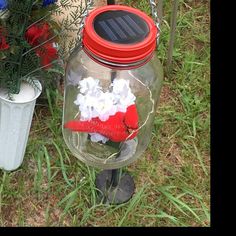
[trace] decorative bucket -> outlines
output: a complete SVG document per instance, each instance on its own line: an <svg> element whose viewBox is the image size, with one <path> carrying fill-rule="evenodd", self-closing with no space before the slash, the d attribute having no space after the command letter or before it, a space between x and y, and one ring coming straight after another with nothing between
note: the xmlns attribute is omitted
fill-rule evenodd
<svg viewBox="0 0 236 236"><path fill-rule="evenodd" d="M25 153L34 110L35 106L36 100L41 94L42 87L39 81L35 81L37 88L33 88L35 94L32 99L25 99L25 101L12 101L3 96L3 93L0 93L0 168L9 171L15 170L22 164ZM22 90L21 93L25 93Z"/></svg>

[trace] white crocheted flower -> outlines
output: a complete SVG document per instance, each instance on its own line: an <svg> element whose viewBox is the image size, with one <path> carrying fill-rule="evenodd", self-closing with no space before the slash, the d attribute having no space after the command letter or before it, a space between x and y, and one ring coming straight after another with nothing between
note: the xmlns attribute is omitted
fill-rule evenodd
<svg viewBox="0 0 236 236"><path fill-rule="evenodd" d="M82 93L78 94L77 99L73 102L80 107L79 108L79 109L81 113L81 117L80 120L87 121L85 120L90 120L97 117L102 121L104 121L108 120L110 116L115 114L117 110L115 105L114 104L114 97L111 93L107 92L106 93L102 92L98 93L93 94L87 93L86 95L80 94Z"/></svg>
<svg viewBox="0 0 236 236"><path fill-rule="evenodd" d="M93 118L98 118L102 121L105 121L109 119L109 117L114 115L118 112L126 112L128 106L134 104L136 98L132 92L129 86L129 81L122 79L115 79L110 87L112 91L110 92L103 92L101 87L99 85L99 80L89 77L84 79L79 82L80 93L77 95L77 99L73 102L79 106L80 114L80 121L89 121ZM97 133L91 133L91 141L96 142L102 141L104 143L108 141L107 138Z"/></svg>
<svg viewBox="0 0 236 236"><path fill-rule="evenodd" d="M93 79L92 77L88 77L88 78L81 80L79 83L80 92L83 94L93 94L98 92L101 91L101 87L99 85L99 80L97 79Z"/></svg>
<svg viewBox="0 0 236 236"><path fill-rule="evenodd" d="M94 107L95 112L99 114L98 116L101 121L105 121L109 119L110 116L115 115L115 114L117 111L116 107L114 104L114 98L113 94L112 94L108 92L104 92L106 93L102 93L98 98L97 102Z"/></svg>
<svg viewBox="0 0 236 236"><path fill-rule="evenodd" d="M116 79L113 81L112 88L113 88L112 92L114 96L116 105L117 107L117 111L124 112L126 112L127 108L128 107L133 104L135 103L136 96L135 98L134 94L131 91L128 80L120 79Z"/></svg>

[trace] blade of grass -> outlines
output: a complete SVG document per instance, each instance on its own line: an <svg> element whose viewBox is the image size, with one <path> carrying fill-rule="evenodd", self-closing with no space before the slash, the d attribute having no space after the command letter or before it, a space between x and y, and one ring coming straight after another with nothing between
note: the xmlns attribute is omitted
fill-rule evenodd
<svg viewBox="0 0 236 236"><path fill-rule="evenodd" d="M66 202L65 209L64 207L63 214L66 214L69 208L70 208L74 201L77 195L79 188L76 188L76 189L72 191L63 198L58 204L58 206L60 206L65 202Z"/></svg>
<svg viewBox="0 0 236 236"><path fill-rule="evenodd" d="M159 219L163 218L167 218L176 225L179 226L179 225L184 226L186 226L181 222L179 221L177 217L173 216L170 215L162 211L161 210L159 214L144 214L146 215L140 214L135 215L140 217L147 218L159 218Z"/></svg>
<svg viewBox="0 0 236 236"><path fill-rule="evenodd" d="M34 188L38 195L38 199L40 196L41 189L41 185L43 178L42 163L41 157L42 155L42 153L40 150L37 155L37 171L35 175L34 182Z"/></svg>
<svg viewBox="0 0 236 236"><path fill-rule="evenodd" d="M182 212L186 214L186 212L184 212L182 208L186 209L187 210L192 213L193 217L194 215L196 219L200 221L200 219L198 215L185 203L179 199L175 197L170 193L164 190L160 187L157 189L168 198L166 199L168 199Z"/></svg>
<svg viewBox="0 0 236 236"><path fill-rule="evenodd" d="M92 194L92 198L91 198L93 206L94 205L96 205L96 194L95 179L95 173L93 168L91 172L91 168L90 167L86 165L89 175L89 179L90 189Z"/></svg>
<svg viewBox="0 0 236 236"><path fill-rule="evenodd" d="M197 157L204 172L207 177L208 175L208 173L206 168L204 164L201 156L199 152L197 147L196 146L194 142L193 143L194 149L196 153Z"/></svg>
<svg viewBox="0 0 236 236"><path fill-rule="evenodd" d="M44 155L46 159L47 169L48 184L48 189L50 189L52 176L51 173L51 172L50 157L48 153L47 148L44 146L43 145Z"/></svg>
<svg viewBox="0 0 236 236"><path fill-rule="evenodd" d="M200 202L200 203L204 212L205 215L208 221L210 222L210 214L208 209L205 204L201 201Z"/></svg>
<svg viewBox="0 0 236 236"><path fill-rule="evenodd" d="M197 159L198 159L203 170L206 176L208 176L208 173L206 168L204 164L200 154L197 147L196 146L196 145L193 141L193 145L196 155L197 155ZM190 148L189 148L187 143L182 140L181 141L182 143L189 152L193 155L194 155L193 150L192 152Z"/></svg>
<svg viewBox="0 0 236 236"><path fill-rule="evenodd" d="M91 217L91 212L98 207L102 205L103 204L96 204L98 205L94 205L90 208L88 208L86 212L83 212L83 216L81 220L78 225L79 226L83 226L87 220Z"/></svg>
<svg viewBox="0 0 236 236"><path fill-rule="evenodd" d="M54 112L53 108L52 103L50 92L50 91L47 87L46 92L47 98L49 106L49 109L52 116L54 119Z"/></svg>
<svg viewBox="0 0 236 236"><path fill-rule="evenodd" d="M160 211L160 214L155 215L155 217L160 218L167 218L171 220L174 224L179 225L180 225L180 223L176 217L174 216L172 216L162 211Z"/></svg>
<svg viewBox="0 0 236 236"><path fill-rule="evenodd" d="M0 189L0 214L1 216L2 208L2 195L3 191L6 178L7 173L5 170L3 173L2 181Z"/></svg>
<svg viewBox="0 0 236 236"><path fill-rule="evenodd" d="M185 187L181 187L181 190L185 192L187 194L191 195L196 198L200 200L202 200L202 196L201 196L194 191L189 189Z"/></svg>
<svg viewBox="0 0 236 236"><path fill-rule="evenodd" d="M120 221L119 220L118 226L122 226L124 222L131 210L133 210L135 207L140 201L145 190L145 188L148 186L143 186L138 193L134 194L136 195L134 196L129 204L127 209L124 215Z"/></svg>
<svg viewBox="0 0 236 236"><path fill-rule="evenodd" d="M57 144L53 141L53 145L54 145L59 155L61 167L63 177L65 181L69 186L73 187L73 185L68 178L66 173L66 169L64 164L62 154Z"/></svg>
<svg viewBox="0 0 236 236"><path fill-rule="evenodd" d="M50 217L49 212L50 208L50 204L49 202L45 211L45 216L46 226L49 226L49 221Z"/></svg>

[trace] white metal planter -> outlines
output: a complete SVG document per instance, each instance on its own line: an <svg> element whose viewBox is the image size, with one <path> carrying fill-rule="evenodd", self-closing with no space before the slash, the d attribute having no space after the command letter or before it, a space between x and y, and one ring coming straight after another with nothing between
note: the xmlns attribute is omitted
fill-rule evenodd
<svg viewBox="0 0 236 236"><path fill-rule="evenodd" d="M41 93L42 88L40 82L36 81L38 89L36 88L32 89L34 90L33 98L29 99L29 98L20 101L13 101L9 100L0 94L0 168L10 171L18 168L22 164L25 153L27 143L30 129L36 100ZM25 91L20 91L23 93Z"/></svg>

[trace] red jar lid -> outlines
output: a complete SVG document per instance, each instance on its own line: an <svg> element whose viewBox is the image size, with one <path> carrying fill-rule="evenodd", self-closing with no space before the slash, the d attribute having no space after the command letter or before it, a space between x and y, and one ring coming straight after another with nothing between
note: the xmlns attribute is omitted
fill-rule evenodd
<svg viewBox="0 0 236 236"><path fill-rule="evenodd" d="M132 64L147 60L153 53L156 47L157 28L151 18L141 11L137 9L120 5L110 5L108 6L101 7L92 11L86 19L83 34L83 45L86 52L98 59L113 63L126 64Z"/></svg>

